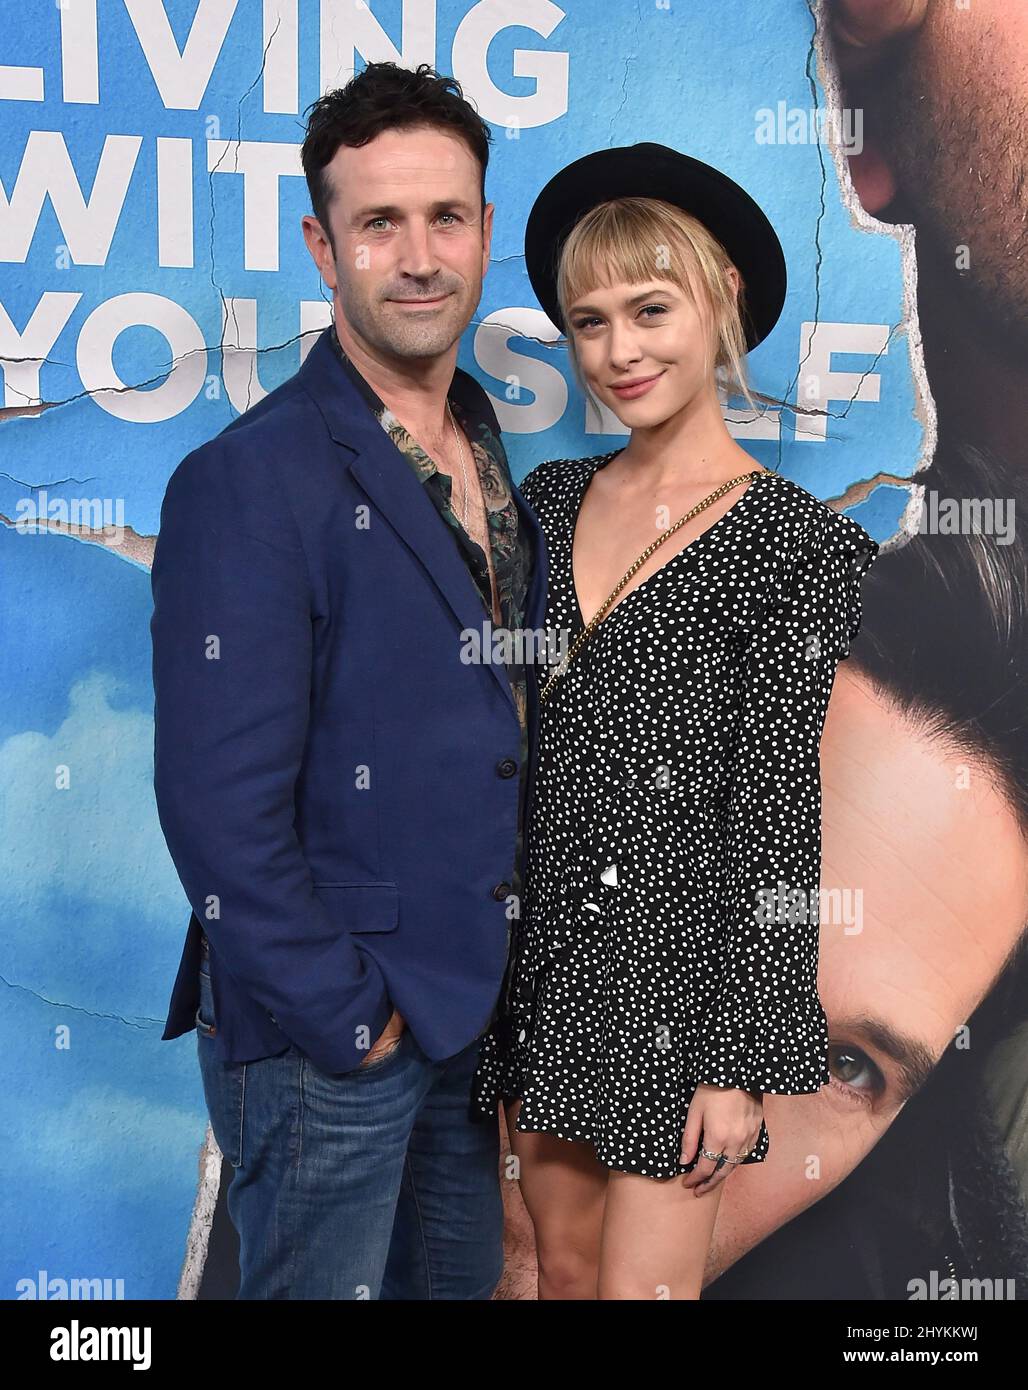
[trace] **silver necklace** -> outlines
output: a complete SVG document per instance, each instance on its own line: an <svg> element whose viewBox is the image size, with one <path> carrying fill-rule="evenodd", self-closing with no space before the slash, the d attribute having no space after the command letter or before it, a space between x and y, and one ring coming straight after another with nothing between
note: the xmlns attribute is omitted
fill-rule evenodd
<svg viewBox="0 0 1028 1390"><path fill-rule="evenodd" d="M458 429L448 398L446 404L447 410L458 448L463 484L463 498L462 521L463 528L467 533L468 525L468 510L469 492L464 450L460 430Z"/></svg>

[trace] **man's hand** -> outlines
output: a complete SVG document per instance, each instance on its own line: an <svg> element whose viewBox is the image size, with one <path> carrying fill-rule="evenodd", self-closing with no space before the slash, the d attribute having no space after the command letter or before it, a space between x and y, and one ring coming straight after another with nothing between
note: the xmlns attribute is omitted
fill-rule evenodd
<svg viewBox="0 0 1028 1390"><path fill-rule="evenodd" d="M759 1138L762 1121L762 1094L739 1089L728 1089L701 1083L697 1086L690 1104L682 1141L681 1163L690 1163L699 1152L701 1133L704 1149L715 1154L724 1153L730 1161L749 1154ZM682 1178L683 1186L695 1190L695 1195L701 1196L717 1187L739 1164L726 1162L719 1169L716 1161L701 1156L693 1171Z"/></svg>
<svg viewBox="0 0 1028 1390"><path fill-rule="evenodd" d="M383 1032L373 1045L359 1066L364 1066L387 1055L399 1044L400 1038L406 1026L405 1021L395 1008Z"/></svg>

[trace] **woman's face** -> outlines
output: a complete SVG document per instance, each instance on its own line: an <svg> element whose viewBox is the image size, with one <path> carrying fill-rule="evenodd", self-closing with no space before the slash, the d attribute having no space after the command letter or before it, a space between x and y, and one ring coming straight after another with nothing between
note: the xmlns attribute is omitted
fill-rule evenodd
<svg viewBox="0 0 1028 1390"><path fill-rule="evenodd" d="M705 392L714 392L712 340L709 311L701 315L696 300L671 281L655 278L650 282L597 287L575 299L565 316L582 375L592 393L630 429L657 426L684 409Z"/></svg>
<svg viewBox="0 0 1028 1390"><path fill-rule="evenodd" d="M829 1022L831 1082L815 1096L766 1096L763 1108L772 1142L765 1163L739 1169L724 1186L706 1277L712 1279L783 1224L830 1192L860 1163L918 1089L992 985L1028 920L1028 858L1016 818L990 773L964 754L929 742L844 662L837 677L821 747L823 794L822 833L823 852L819 992ZM959 1044L976 1047L973 1033Z"/></svg>

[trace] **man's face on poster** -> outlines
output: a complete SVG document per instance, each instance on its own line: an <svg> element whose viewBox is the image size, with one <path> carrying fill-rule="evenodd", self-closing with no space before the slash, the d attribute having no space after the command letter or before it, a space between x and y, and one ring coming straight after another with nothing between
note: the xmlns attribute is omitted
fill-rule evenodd
<svg viewBox="0 0 1028 1390"><path fill-rule="evenodd" d="M865 128L869 135L864 152L850 161L855 189L868 213L877 214L896 197L936 256L959 268L984 325L1028 354L1028 147L1023 136L1028 113L1028 6L1008 0L974 0L966 9L953 4L927 4L920 26L883 52L867 73L847 76L844 104L867 106ZM841 14L846 4L833 0L833 15Z"/></svg>

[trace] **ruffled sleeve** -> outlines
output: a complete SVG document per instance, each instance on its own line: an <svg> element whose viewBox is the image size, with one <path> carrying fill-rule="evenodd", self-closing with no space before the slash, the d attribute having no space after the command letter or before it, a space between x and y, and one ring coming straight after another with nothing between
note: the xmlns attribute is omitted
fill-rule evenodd
<svg viewBox="0 0 1028 1390"><path fill-rule="evenodd" d="M829 1080L827 1023L817 992L821 855L820 739L839 660L847 658L861 623L861 579L878 555L879 546L853 518L821 508L780 570L746 648L728 787L724 860L719 903L721 922L721 971L718 991L702 1022L692 1079L696 1082L769 1093L796 1094L815 1092Z"/></svg>

